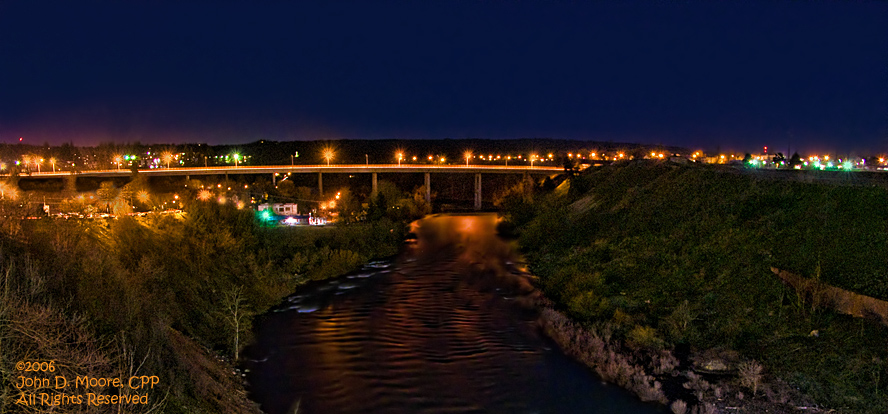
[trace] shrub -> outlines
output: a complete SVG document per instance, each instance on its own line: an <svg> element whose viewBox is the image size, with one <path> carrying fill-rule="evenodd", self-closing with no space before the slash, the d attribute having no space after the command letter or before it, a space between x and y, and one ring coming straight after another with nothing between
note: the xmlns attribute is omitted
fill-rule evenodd
<svg viewBox="0 0 888 414"><path fill-rule="evenodd" d="M685 414L687 410L687 403L681 400L675 400L670 407L672 412L675 414Z"/></svg>
<svg viewBox="0 0 888 414"><path fill-rule="evenodd" d="M655 374L660 375L671 373L678 367L679 363L678 359L668 350L661 350L660 352L652 356L651 366L652 366Z"/></svg>
<svg viewBox="0 0 888 414"><path fill-rule="evenodd" d="M662 349L664 345L663 340L658 337L655 329L651 327L637 325L628 333L627 337L629 345L637 349L658 350Z"/></svg>
<svg viewBox="0 0 888 414"><path fill-rule="evenodd" d="M763 367L757 362L753 360L742 363L738 366L741 385L750 389L754 396L757 392L757 390L762 378Z"/></svg>

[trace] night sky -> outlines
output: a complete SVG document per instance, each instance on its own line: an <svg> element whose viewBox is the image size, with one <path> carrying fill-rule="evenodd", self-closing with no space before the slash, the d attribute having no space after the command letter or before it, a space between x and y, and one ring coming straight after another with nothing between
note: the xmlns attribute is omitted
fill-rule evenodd
<svg viewBox="0 0 888 414"><path fill-rule="evenodd" d="M102 142L168 143L172 142L243 143L259 140L485 138L550 138L676 145L711 150L756 150L766 145L776 150L888 152L888 2L714 2L692 1L600 2L537 1L297 2L188 2L0 1L0 143L14 142L92 145Z"/></svg>

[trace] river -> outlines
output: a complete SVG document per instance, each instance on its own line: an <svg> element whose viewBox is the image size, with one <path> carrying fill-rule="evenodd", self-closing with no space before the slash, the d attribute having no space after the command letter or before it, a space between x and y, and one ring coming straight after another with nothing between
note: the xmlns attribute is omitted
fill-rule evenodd
<svg viewBox="0 0 888 414"><path fill-rule="evenodd" d="M306 286L256 322L256 341L245 352L244 364L251 397L268 414L376 413L665 413L664 408L644 403L620 388L603 384L591 371L562 354L540 329L537 312L529 304L533 290L520 268L520 259L510 244L496 236L496 215L434 216L413 223L418 240L392 261L371 263L359 272Z"/></svg>

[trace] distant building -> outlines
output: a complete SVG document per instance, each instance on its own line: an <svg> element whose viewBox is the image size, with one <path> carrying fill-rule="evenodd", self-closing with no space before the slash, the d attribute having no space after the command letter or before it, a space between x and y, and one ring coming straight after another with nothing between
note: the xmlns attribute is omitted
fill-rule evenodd
<svg viewBox="0 0 888 414"><path fill-rule="evenodd" d="M298 215L289 217L280 221L280 224L290 226L310 225L315 226L321 226L326 225L327 221L326 218L320 217L314 217L310 215Z"/></svg>
<svg viewBox="0 0 888 414"><path fill-rule="evenodd" d="M305 225L314 225L313 217L309 215L294 215L287 218L281 221L281 224L290 226Z"/></svg>
<svg viewBox="0 0 888 414"><path fill-rule="evenodd" d="M297 203L275 203L271 204L265 203L257 206L259 212L269 210L276 215L285 216L292 216L297 215Z"/></svg>

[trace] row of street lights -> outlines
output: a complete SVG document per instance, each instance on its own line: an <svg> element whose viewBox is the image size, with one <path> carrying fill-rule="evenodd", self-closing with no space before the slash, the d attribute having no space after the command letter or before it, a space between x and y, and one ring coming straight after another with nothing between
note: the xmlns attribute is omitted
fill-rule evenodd
<svg viewBox="0 0 888 414"><path fill-rule="evenodd" d="M172 161L178 157L170 152L165 152L161 154L161 161L166 164L166 167L169 168ZM123 159L123 156L117 155L114 160L117 165L118 172L120 170ZM232 156L235 162L235 167L237 168L241 157L239 153L234 153ZM205 167L207 167L207 156L204 156L205 163Z"/></svg>
<svg viewBox="0 0 888 414"><path fill-rule="evenodd" d="M466 151L464 154L466 161L466 165L468 168L469 164L469 160L473 157L473 153L470 151ZM534 154L530 156L531 167L533 167L533 163L538 159L537 155ZM508 162L511 158L511 156L506 156L505 159L505 165L508 166ZM496 157L499 158L499 156Z"/></svg>
<svg viewBox="0 0 888 414"><path fill-rule="evenodd" d="M178 157L170 152L165 152L161 154L160 160L166 165L166 168L170 168L171 164ZM330 147L323 149L322 157L326 162L327 166L331 165L331 161L335 158L335 151ZM40 164L45 159L28 156L23 156L23 162L26 166L33 162L40 173ZM113 162L117 164L117 171L121 170L124 157L120 155L116 155ZM396 155L399 168L405 158L405 154L399 150ZM467 150L464 154L467 168L470 164L470 161L473 157L473 153ZM231 154L235 164L235 168L238 168L241 157L239 153ZM56 172L56 158L49 158L53 168L53 172ZM538 155L531 155L530 159L531 167L538 158ZM291 156L291 165L295 165L295 157L300 156L297 152ZM505 165L507 165L512 156L505 157ZM429 161L436 160L436 157L429 156ZM440 162L445 162L447 157L441 157ZM366 161L369 165L369 156L365 154ZM416 161L415 155L412 161ZM205 156L205 167L207 166Z"/></svg>
<svg viewBox="0 0 888 414"><path fill-rule="evenodd" d="M335 151L331 148L328 147L323 149L322 154L322 158L327 162L325 163L329 166L332 160L335 156ZM397 151L396 156L399 168L405 159L405 154L401 151ZM466 151L464 154L466 161L466 165L468 168L470 160L473 156L472 151ZM536 154L530 156L531 167L539 158ZM369 155L365 153L365 161L369 166ZM506 156L505 161L506 165L508 165L508 161L511 160L512 156ZM291 156L291 165L295 165L294 163L294 155ZM441 157L440 160L442 163L446 161L446 157ZM432 156L429 157L430 162L436 158ZM412 161L416 161L416 157L414 156ZM235 159L237 162L237 154L235 154ZM298 151L295 155L295 157L298 157Z"/></svg>
<svg viewBox="0 0 888 414"><path fill-rule="evenodd" d="M38 174L40 171L40 166L45 160L36 156L22 155L22 164L29 166L32 162L36 167L38 170ZM54 172L56 171L56 163L57 161L55 157L48 159L51 164Z"/></svg>
<svg viewBox="0 0 888 414"><path fill-rule="evenodd" d="M327 162L328 167L334 154L331 149L324 149L323 157ZM402 162L405 158L404 153L399 150L396 154L398 165L400 167ZM464 155L466 162L467 168L473 155L471 151L466 151ZM531 168L534 163L539 158L536 154L530 156ZM508 166L508 161L512 159L510 155L503 159L505 160L505 165ZM369 156L365 153L366 162L369 166ZM441 157L440 162L445 163L446 157ZM436 158L430 155L428 161L432 161ZM414 156L412 161L416 161L416 157Z"/></svg>
<svg viewBox="0 0 888 414"><path fill-rule="evenodd" d="M332 148L328 147L323 149L322 154L322 158L326 161L326 165L329 166L335 157L335 152ZM405 154L400 150L395 154L399 168L402 164L402 162L406 159ZM466 151L464 154L466 161L466 166L468 166L473 154L471 151ZM530 156L530 160L531 166L540 158L535 154ZM295 165L295 157L299 157L298 152L296 152L295 155L291 155L291 165ZM369 166L369 155L365 153L365 161ZM506 156L505 161L506 165L508 165L508 161L511 160L512 156ZM446 161L446 157L441 157L440 160L442 163ZM436 158L430 155L429 157L429 161L435 160ZM235 154L236 167L237 165L237 154ZM413 161L416 161L417 157L413 156Z"/></svg>

